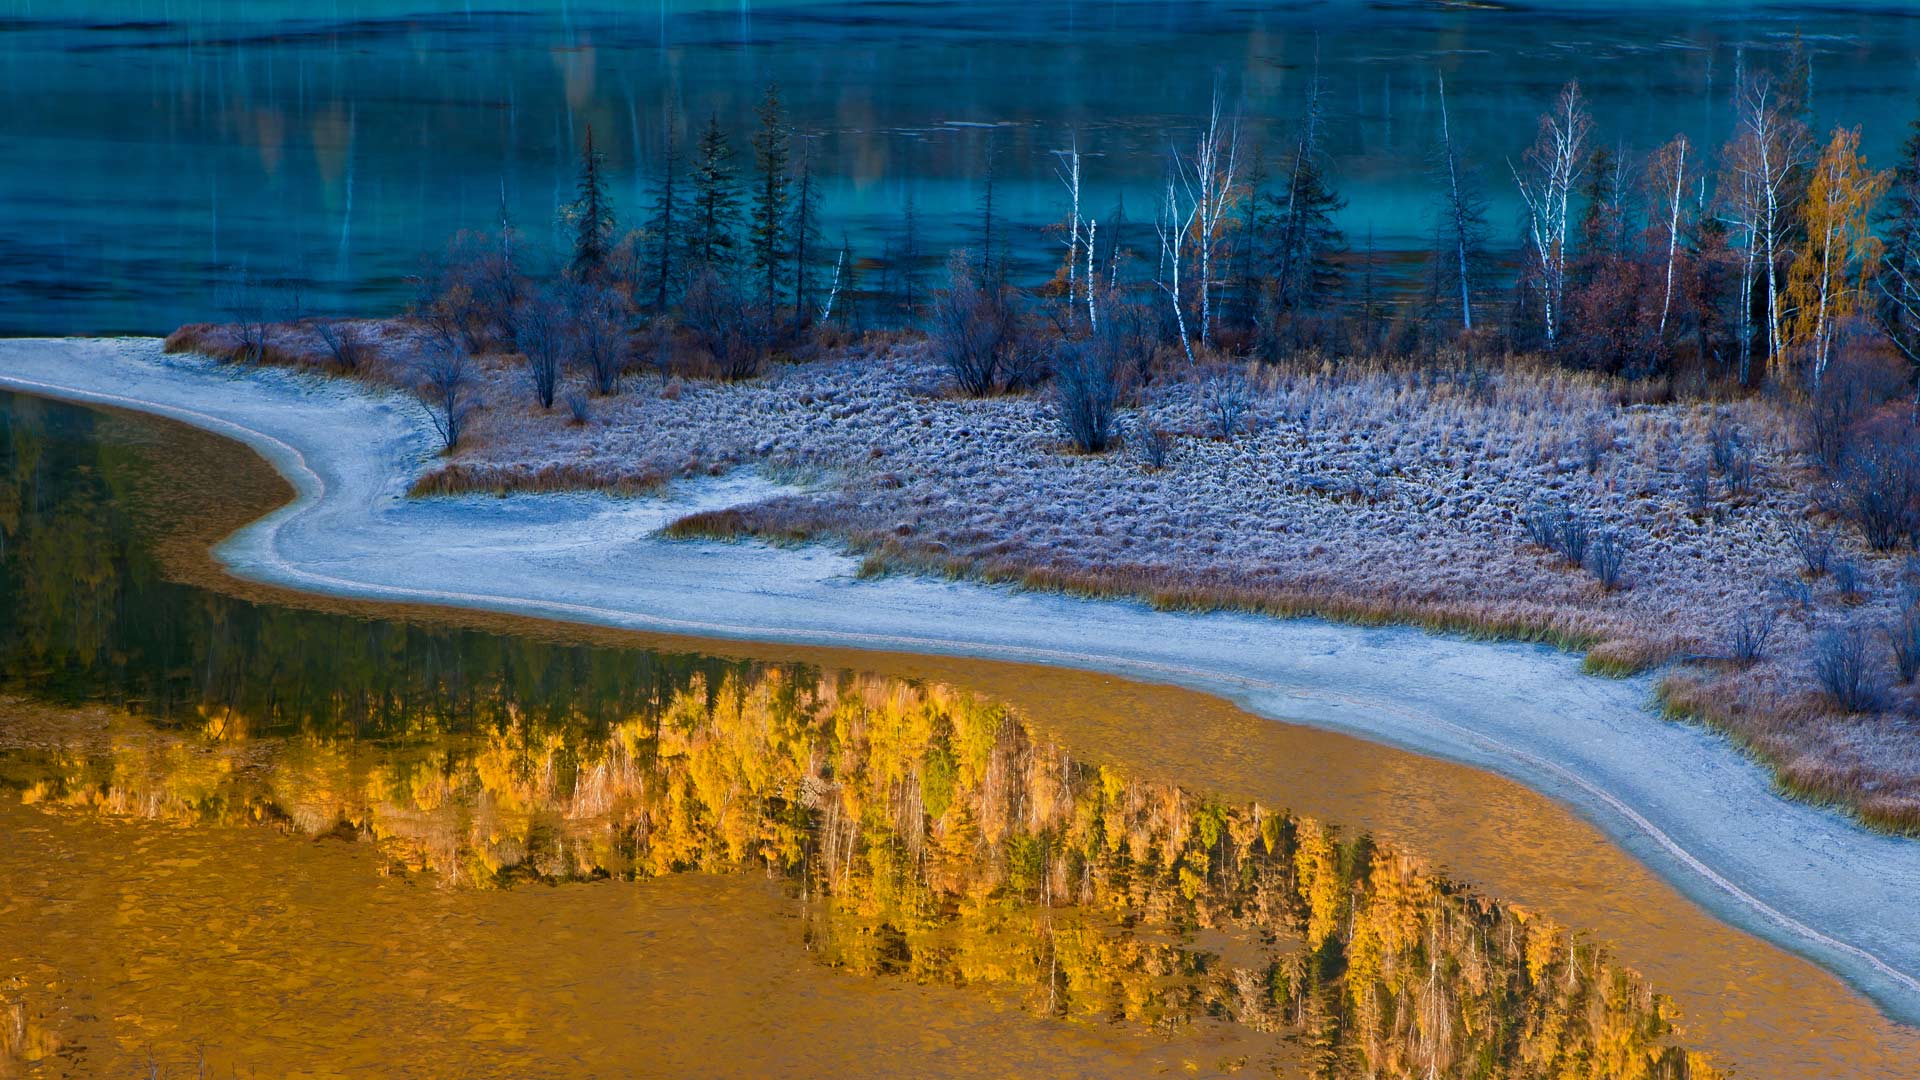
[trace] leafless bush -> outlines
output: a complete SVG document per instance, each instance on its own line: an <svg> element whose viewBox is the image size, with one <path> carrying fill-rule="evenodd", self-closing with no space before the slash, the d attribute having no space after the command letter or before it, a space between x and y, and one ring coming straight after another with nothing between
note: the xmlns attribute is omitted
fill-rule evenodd
<svg viewBox="0 0 1920 1080"><path fill-rule="evenodd" d="M1864 597L1862 586L1862 570L1858 564L1848 559L1841 559L1831 563L1830 572L1837 592L1842 602L1851 604L1860 602Z"/></svg>
<svg viewBox="0 0 1920 1080"><path fill-rule="evenodd" d="M467 351L476 353L490 346L518 348L519 319L527 309L523 303L526 287L514 264L511 245L498 237L465 230L454 237L438 260L429 260L415 280L415 315L431 313L457 330Z"/></svg>
<svg viewBox="0 0 1920 1080"><path fill-rule="evenodd" d="M1744 440L1739 426L1726 417L1718 417L1710 424L1707 434L1709 456L1714 470L1724 476L1733 466L1736 456L1740 453Z"/></svg>
<svg viewBox="0 0 1920 1080"><path fill-rule="evenodd" d="M518 330L518 345L524 360L529 385L541 409L552 409L559 380L568 334L560 304L548 293L541 289L526 298L516 319Z"/></svg>
<svg viewBox="0 0 1920 1080"><path fill-rule="evenodd" d="M1251 405L1251 390L1244 375L1237 370L1211 373L1204 381L1201 390L1202 406L1218 437L1229 442L1240 432L1243 420Z"/></svg>
<svg viewBox="0 0 1920 1080"><path fill-rule="evenodd" d="M477 408L470 359L463 341L455 333L430 333L424 342L418 367L420 390L429 418L447 451L456 448L472 412Z"/></svg>
<svg viewBox="0 0 1920 1080"><path fill-rule="evenodd" d="M1903 614L1899 621L1886 628L1897 673L1902 684L1912 684L1920 671L1920 610L1909 607Z"/></svg>
<svg viewBox="0 0 1920 1080"><path fill-rule="evenodd" d="M1797 577L1781 577L1773 580L1769 587L1771 594L1782 604L1799 609L1803 613L1810 612L1814 605L1813 590L1807 582Z"/></svg>
<svg viewBox="0 0 1920 1080"><path fill-rule="evenodd" d="M618 293L603 285L582 281L571 286L566 295L566 313L572 357L585 373L594 392L604 395L617 393L626 362L627 342L624 301Z"/></svg>
<svg viewBox="0 0 1920 1080"><path fill-rule="evenodd" d="M371 343L367 341L356 324L332 319L321 319L315 326L316 333L320 337L335 365L344 373L352 373L361 367L371 352Z"/></svg>
<svg viewBox="0 0 1920 1080"><path fill-rule="evenodd" d="M1916 468L1915 454L1907 448L1869 442L1846 451L1835 482L1835 492L1847 515L1859 526L1865 539L1874 550L1889 550L1914 535L1915 529L1914 505L1920 490L1920 469Z"/></svg>
<svg viewBox="0 0 1920 1080"><path fill-rule="evenodd" d="M1587 565L1589 548L1593 537L1591 526L1583 514L1570 510L1562 515L1556 534L1555 546L1562 556L1573 566Z"/></svg>
<svg viewBox="0 0 1920 1080"><path fill-rule="evenodd" d="M1865 712L1876 704L1878 696L1871 673L1869 635L1863 626L1851 623L1825 629L1815 636L1813 664L1815 676L1821 688L1836 705L1849 712Z"/></svg>
<svg viewBox="0 0 1920 1080"><path fill-rule="evenodd" d="M1712 487L1711 476L1706 458L1702 457L1694 460L1688 467L1683 476L1683 483L1688 496L1689 511L1697 515L1706 515L1712 509Z"/></svg>
<svg viewBox="0 0 1920 1080"><path fill-rule="evenodd" d="M1585 469L1590 474L1597 473L1605 458L1606 453L1612 449L1615 443L1615 434L1610 422L1603 415L1588 415L1582 432L1581 443Z"/></svg>
<svg viewBox="0 0 1920 1080"><path fill-rule="evenodd" d="M753 317L750 303L714 272L708 270L701 273L688 286L682 302L681 323L711 357L718 372L723 378L736 381L752 377L760 371L769 350L769 330Z"/></svg>
<svg viewBox="0 0 1920 1080"><path fill-rule="evenodd" d="M1530 541L1537 546L1549 550L1557 551L1559 547L1559 531L1566 512L1565 508L1553 504L1539 503L1531 506L1521 513L1521 521Z"/></svg>
<svg viewBox="0 0 1920 1080"><path fill-rule="evenodd" d="M1621 587L1627 547L1625 541L1617 531L1606 528L1593 537L1585 552L1583 563L1605 588L1611 591Z"/></svg>
<svg viewBox="0 0 1920 1080"><path fill-rule="evenodd" d="M1116 341L1097 332L1084 340L1063 342L1057 355L1054 378L1056 406L1063 431L1078 449L1089 452L1103 452L1111 446L1116 436L1116 414L1126 367L1126 357Z"/></svg>
<svg viewBox="0 0 1920 1080"><path fill-rule="evenodd" d="M928 336L934 354L952 376L961 391L970 396L982 396L1030 377L1029 364L1019 356L1023 347L1018 319L1009 293L1004 287L979 285L965 252L956 251L948 260L949 288L937 296L928 319Z"/></svg>
<svg viewBox="0 0 1920 1080"><path fill-rule="evenodd" d="M1167 466L1173 442L1173 435L1165 429L1142 423L1138 440L1139 450L1144 466L1151 471L1159 471Z"/></svg>
<svg viewBox="0 0 1920 1080"><path fill-rule="evenodd" d="M1833 549L1833 540L1830 534L1815 527L1803 519L1794 518L1786 521L1784 525L1790 544L1801 561L1804 573L1808 576L1816 578L1826 574L1832 561Z"/></svg>
<svg viewBox="0 0 1920 1080"><path fill-rule="evenodd" d="M1730 496L1749 496L1754 492L1758 477L1758 460L1752 448L1742 441L1735 441L1722 475Z"/></svg>
<svg viewBox="0 0 1920 1080"><path fill-rule="evenodd" d="M1743 612L1736 616L1728 637L1727 650L1732 659L1743 664L1750 664L1759 660L1763 654L1764 648L1773 631L1776 621L1774 613L1768 609L1756 609Z"/></svg>
<svg viewBox="0 0 1920 1080"><path fill-rule="evenodd" d="M566 403L569 409L570 421L574 426L582 426L590 421L590 399L588 395L575 389L566 395Z"/></svg>
<svg viewBox="0 0 1920 1080"><path fill-rule="evenodd" d="M240 344L239 360L257 364L264 360L272 336L274 315L267 285L248 271L236 270L221 290L220 305L228 315Z"/></svg>

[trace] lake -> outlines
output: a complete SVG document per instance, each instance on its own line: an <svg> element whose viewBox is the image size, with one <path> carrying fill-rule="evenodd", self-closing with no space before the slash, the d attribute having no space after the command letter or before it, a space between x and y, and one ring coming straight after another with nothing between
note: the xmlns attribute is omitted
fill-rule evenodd
<svg viewBox="0 0 1920 1080"><path fill-rule="evenodd" d="M1904 0L1785 5L1747 0L1235 3L1206 0L751 2L501 5L334 1L297 8L255 0L8 0L0 5L0 109L7 117L0 173L0 334L157 333L223 312L220 284L238 272L302 282L291 310L391 313L412 296L406 279L458 229L492 229L503 202L525 236L552 241L588 125L609 155L616 213L636 224L663 156L669 117L680 132L717 116L742 155L763 86L777 83L821 177L826 239L851 246L870 290L885 284L903 244L902 208L914 200L930 279L947 249L976 243L986 153L995 153L996 203L1023 282L1039 283L1060 249L1042 227L1067 215L1055 152L1077 139L1087 160L1088 205L1104 217L1123 211L1130 245L1152 252L1150 223L1170 143L1187 143L1217 81L1242 118L1245 145L1277 153L1295 127L1310 74L1320 72L1335 181L1350 201L1340 218L1357 253L1367 238L1400 266L1425 249L1435 191L1427 169L1437 125L1436 77L1444 72L1464 150L1485 176L1496 240L1511 244L1517 207L1505 163L1529 143L1536 115L1563 80L1580 78L1594 106L1597 141L1641 154L1683 130L1702 148L1724 142L1735 71L1779 65L1797 33L1810 53L1815 124L1864 124L1863 150L1884 166L1916 113L1920 19Z"/></svg>

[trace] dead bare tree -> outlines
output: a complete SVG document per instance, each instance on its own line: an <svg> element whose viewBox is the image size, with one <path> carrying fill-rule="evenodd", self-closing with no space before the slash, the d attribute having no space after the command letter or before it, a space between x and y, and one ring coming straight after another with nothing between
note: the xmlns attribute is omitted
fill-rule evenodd
<svg viewBox="0 0 1920 1080"><path fill-rule="evenodd" d="M1186 323L1181 281L1181 266L1183 259L1184 240L1191 231L1197 214L1197 207L1189 207L1183 214L1177 199L1174 179L1170 176L1167 180L1164 203L1155 223L1159 241L1161 270L1157 284L1169 297L1183 351L1190 367L1196 362Z"/></svg>
<svg viewBox="0 0 1920 1080"><path fill-rule="evenodd" d="M1444 74L1437 72L1441 126L1438 167L1443 185L1443 201L1440 226L1441 266L1436 266L1436 278L1448 276L1441 271L1449 263L1457 279L1462 330L1473 331L1472 283L1474 278L1473 265L1477 261L1485 230L1484 207L1480 193L1462 158L1450 128Z"/></svg>
<svg viewBox="0 0 1920 1080"><path fill-rule="evenodd" d="M1067 274L1067 291L1065 300L1068 318L1072 319L1077 309L1080 285L1079 277L1081 236L1081 158L1076 135L1068 149L1054 152L1061 160L1055 171L1070 194L1065 263ZM1092 281L1090 276L1086 286L1091 289Z"/></svg>
<svg viewBox="0 0 1920 1080"><path fill-rule="evenodd" d="M1238 195L1236 184L1239 124L1237 116L1223 124L1220 89L1216 85L1206 126L1191 157L1174 156L1175 169L1190 208L1187 227L1181 231L1196 251L1202 344L1211 345L1213 328L1212 293L1219 283L1214 276L1216 266L1224 263L1224 251L1231 210Z"/></svg>

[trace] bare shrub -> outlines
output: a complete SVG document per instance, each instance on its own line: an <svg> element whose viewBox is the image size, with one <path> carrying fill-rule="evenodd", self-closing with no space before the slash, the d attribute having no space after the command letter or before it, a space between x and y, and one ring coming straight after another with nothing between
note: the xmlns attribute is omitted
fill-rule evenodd
<svg viewBox="0 0 1920 1080"><path fill-rule="evenodd" d="M1117 410L1127 366L1127 358L1117 338L1097 332L1083 341L1062 342L1055 364L1054 387L1059 419L1064 432L1078 449L1088 452L1103 452L1115 442Z"/></svg>
<svg viewBox="0 0 1920 1080"><path fill-rule="evenodd" d="M1604 529L1594 536L1586 551L1583 563L1605 589L1614 590L1622 585L1627 545L1619 533L1611 529Z"/></svg>
<svg viewBox="0 0 1920 1080"><path fill-rule="evenodd" d="M1575 566L1583 566L1587 564L1589 547L1592 541L1592 530L1586 516L1574 511L1567 511L1561 517L1555 536L1555 547L1568 562Z"/></svg>
<svg viewBox="0 0 1920 1080"><path fill-rule="evenodd" d="M1733 466L1735 458L1740 451L1744 440L1739 426L1727 417L1717 417L1708 428L1707 437L1709 456L1714 470L1724 476Z"/></svg>
<svg viewBox="0 0 1920 1080"><path fill-rule="evenodd" d="M1920 490L1920 469L1916 468L1915 454L1907 447L1869 441L1846 451L1834 483L1835 491L1847 516L1858 526L1870 547L1884 552L1915 534L1914 505Z"/></svg>
<svg viewBox="0 0 1920 1080"><path fill-rule="evenodd" d="M450 452L457 447L470 417L478 405L473 386L474 380L468 353L461 338L454 332L429 333L424 342L418 366L419 390L431 423L440 437L445 450Z"/></svg>
<svg viewBox="0 0 1920 1080"><path fill-rule="evenodd" d="M1712 507L1712 483L1707 458L1701 457L1695 459L1688 467L1683 476L1683 484L1688 497L1689 512L1702 517L1709 513Z"/></svg>
<svg viewBox="0 0 1920 1080"><path fill-rule="evenodd" d="M1832 562L1830 569L1833 582L1839 597L1843 603L1856 604L1864 600L1862 570L1858 564L1847 558Z"/></svg>
<svg viewBox="0 0 1920 1080"><path fill-rule="evenodd" d="M1776 617L1770 609L1756 609L1743 612L1736 616L1728 636L1727 648L1730 658L1743 664L1752 664L1762 657L1765 646L1775 627Z"/></svg>
<svg viewBox="0 0 1920 1080"><path fill-rule="evenodd" d="M591 410L590 399L588 395L577 390L568 393L565 400L569 411L570 422L576 426L583 426L589 422Z"/></svg>
<svg viewBox="0 0 1920 1080"><path fill-rule="evenodd" d="M1771 594L1783 604L1797 608L1803 613L1810 612L1814 605L1813 590L1807 582L1797 577L1781 577L1773 580L1769 586Z"/></svg>
<svg viewBox="0 0 1920 1080"><path fill-rule="evenodd" d="M236 359L251 363L261 363L265 358L273 330L273 316L268 287L257 277L245 270L237 270L220 290L219 304L227 314L240 346Z"/></svg>
<svg viewBox="0 0 1920 1080"><path fill-rule="evenodd" d="M1735 441L1723 472L1723 478L1730 496L1743 497L1752 495L1756 487L1759 469L1757 458L1752 448L1742 441Z"/></svg>
<svg viewBox="0 0 1920 1080"><path fill-rule="evenodd" d="M1167 467L1173 442L1173 435L1165 429L1143 424L1138 441L1140 454L1144 465L1149 471L1158 471Z"/></svg>
<svg viewBox="0 0 1920 1080"><path fill-rule="evenodd" d="M568 289L566 300L567 327L573 361L582 369L595 393L605 396L617 392L626 363L627 342L624 300L617 292L603 285L581 282Z"/></svg>
<svg viewBox="0 0 1920 1080"><path fill-rule="evenodd" d="M542 409L551 409L555 400L568 334L561 305L549 294L542 289L527 297L516 320L518 328L518 343L524 362L529 386Z"/></svg>
<svg viewBox="0 0 1920 1080"><path fill-rule="evenodd" d="M1538 547L1556 552L1559 547L1559 531L1566 512L1565 508L1553 504L1537 503L1522 512L1521 521L1530 541Z"/></svg>
<svg viewBox="0 0 1920 1080"><path fill-rule="evenodd" d="M718 275L709 270L698 275L687 288L682 301L681 321L699 346L709 354L719 375L731 382L746 379L758 374L769 353L769 330L752 316L750 303Z"/></svg>
<svg viewBox="0 0 1920 1080"><path fill-rule="evenodd" d="M1869 710L1877 703L1878 695L1871 673L1869 635L1863 626L1851 623L1822 630L1814 639L1813 671L1821 689L1834 704L1847 711L1855 713Z"/></svg>
<svg viewBox="0 0 1920 1080"><path fill-rule="evenodd" d="M499 237L464 230L454 236L439 259L428 263L415 280L415 314L432 313L458 330L467 351L478 352L489 347L518 347L518 319L525 309L522 302L525 286L513 263L511 236Z"/></svg>
<svg viewBox="0 0 1920 1080"><path fill-rule="evenodd" d="M1604 415L1591 414L1586 418L1582 433L1581 446L1585 470L1590 474L1597 473L1604 461L1606 454L1615 446L1615 433L1611 424Z"/></svg>
<svg viewBox="0 0 1920 1080"><path fill-rule="evenodd" d="M1246 414L1251 407L1252 393L1244 374L1236 370L1214 372L1205 378L1201 388L1202 406L1212 425L1215 435L1225 441L1232 441L1241 429Z"/></svg>
<svg viewBox="0 0 1920 1080"><path fill-rule="evenodd" d="M1832 561L1833 549L1833 540L1830 534L1815 527L1803 519L1789 519L1783 524L1789 541L1801 562L1804 574L1815 579L1826 574Z"/></svg>
<svg viewBox="0 0 1920 1080"><path fill-rule="evenodd" d="M1920 671L1920 610L1909 607L1903 614L1899 621L1886 628L1897 673L1902 684L1912 684Z"/></svg>
<svg viewBox="0 0 1920 1080"><path fill-rule="evenodd" d="M1013 385L1027 377L1027 366L1018 355L1023 346L1018 319L1009 292L1004 286L978 284L969 259L963 251L955 251L948 261L949 286L933 303L928 322L929 344L936 359L947 369L963 394L979 397Z"/></svg>
<svg viewBox="0 0 1920 1080"><path fill-rule="evenodd" d="M356 324L332 319L322 319L315 324L315 330L337 368L344 373L352 373L360 369L371 354L372 347Z"/></svg>

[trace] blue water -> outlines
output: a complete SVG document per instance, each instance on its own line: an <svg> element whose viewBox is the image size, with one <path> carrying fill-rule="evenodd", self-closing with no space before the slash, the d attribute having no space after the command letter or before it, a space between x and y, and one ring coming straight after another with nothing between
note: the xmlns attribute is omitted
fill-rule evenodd
<svg viewBox="0 0 1920 1080"><path fill-rule="evenodd" d="M1496 232L1507 238L1515 212L1504 161L1525 149L1537 111L1565 78L1579 77L1592 97L1600 139L1642 152L1681 130L1706 147L1723 142L1735 65L1774 65L1798 30L1812 53L1817 121L1865 124L1865 150L1884 164L1904 133L1920 93L1920 10L1910 3L1450 3L1337 0L1298 4L1109 0L642 3L623 8L567 4L42 2L0 2L0 334L153 331L217 313L218 285L235 270L304 279L303 309L385 311L406 303L408 275L456 229L490 227L502 196L528 236L550 238L570 189L574 149L589 123L610 154L617 210L634 211L659 159L669 101L683 129L714 112L744 140L763 84L778 81L824 177L828 236L875 260L898 233L900 208L910 192L922 209L928 254L973 241L982 156L990 139L998 148L999 204L1030 274L1051 256L1040 226L1066 213L1052 152L1078 133L1096 210L1124 202L1134 222L1148 220L1170 140L1187 141L1217 77L1240 107L1248 143L1284 142L1315 60L1328 91L1330 146L1355 240L1371 229L1383 251L1421 249L1430 212L1435 70L1445 70L1464 145L1485 170Z"/></svg>

